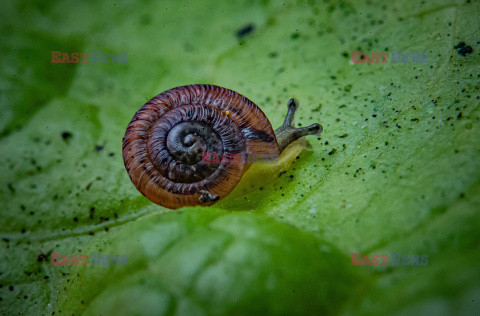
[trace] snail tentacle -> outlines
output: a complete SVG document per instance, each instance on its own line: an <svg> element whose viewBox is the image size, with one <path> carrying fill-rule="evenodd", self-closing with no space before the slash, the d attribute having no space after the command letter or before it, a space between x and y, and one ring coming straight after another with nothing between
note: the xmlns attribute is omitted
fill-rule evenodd
<svg viewBox="0 0 480 316"><path fill-rule="evenodd" d="M289 100L288 105L288 110L283 123L279 128L275 130L275 134L279 148L280 153L291 143L296 140L302 137L309 135L319 135L323 132L323 127L319 124L316 123L306 127L296 128L294 126L294 122L295 112L297 111L299 104L298 100L293 98Z"/></svg>

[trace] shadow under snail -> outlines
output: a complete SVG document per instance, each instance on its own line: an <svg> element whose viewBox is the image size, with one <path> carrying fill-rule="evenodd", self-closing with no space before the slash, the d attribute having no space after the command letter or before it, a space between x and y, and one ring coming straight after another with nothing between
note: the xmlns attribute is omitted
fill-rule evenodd
<svg viewBox="0 0 480 316"><path fill-rule="evenodd" d="M247 163L236 164L202 163L202 154L211 153L221 157L225 154L278 155L292 142L306 135L319 135L323 130L322 125L316 124L299 128L294 128L294 115L299 103L293 98L288 103L288 110L283 125L274 131L271 124L261 109L246 97L234 91L219 86L198 84L178 87L166 91L152 98L138 110L127 127L123 142L123 157L125 166L131 180L137 189L152 202L171 209L176 209L184 206L211 205L228 195L234 188L251 165Z"/></svg>

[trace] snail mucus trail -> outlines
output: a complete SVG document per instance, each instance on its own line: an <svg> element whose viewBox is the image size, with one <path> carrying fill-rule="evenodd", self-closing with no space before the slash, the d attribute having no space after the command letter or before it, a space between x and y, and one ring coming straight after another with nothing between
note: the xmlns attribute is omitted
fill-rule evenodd
<svg viewBox="0 0 480 316"><path fill-rule="evenodd" d="M225 88L212 85L189 85L168 90L158 95L145 104L135 115L127 128L123 142L123 156L126 168L133 183L140 192L155 203L173 209L184 206L195 205L210 205L229 194L250 166L249 164L210 164L202 163L203 153L215 154L218 158L225 154L257 154L278 155L292 142L307 135L319 135L323 130L322 125L316 124L299 128L294 128L294 116L299 104L295 99L289 100L287 114L282 125L274 131L269 121L260 108L247 98L236 92Z"/></svg>

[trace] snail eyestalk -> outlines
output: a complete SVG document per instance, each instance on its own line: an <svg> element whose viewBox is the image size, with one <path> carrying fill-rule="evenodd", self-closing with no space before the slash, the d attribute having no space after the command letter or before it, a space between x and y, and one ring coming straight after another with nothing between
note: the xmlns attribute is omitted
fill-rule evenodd
<svg viewBox="0 0 480 316"><path fill-rule="evenodd" d="M319 135L323 131L323 127L319 124L316 123L306 127L296 128L294 126L294 117L295 113L298 108L299 104L297 100L292 98L288 103L288 110L285 119L283 123L279 128L274 131L277 141L279 148L279 153L281 153L289 144L298 139L305 136L310 135Z"/></svg>

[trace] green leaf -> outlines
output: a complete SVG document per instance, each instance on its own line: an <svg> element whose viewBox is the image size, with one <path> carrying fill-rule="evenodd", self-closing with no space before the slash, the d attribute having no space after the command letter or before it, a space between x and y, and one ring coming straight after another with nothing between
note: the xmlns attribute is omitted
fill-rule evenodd
<svg viewBox="0 0 480 316"><path fill-rule="evenodd" d="M285 313L302 314L315 312L332 313L341 309L341 302L356 293L359 277L343 254L331 246L291 226L279 223L275 220L243 213L231 213L214 209L196 211L192 209L183 212L174 211L170 214L147 216L125 226L122 232L106 243L100 242L92 248L91 253L126 254L129 263L123 266L113 265L76 266L70 273L77 276L58 287L67 286L68 296L61 301L61 310L78 310L82 308L81 301L93 301L87 309L87 314L112 313L130 314L135 313L146 314L154 310L161 314L176 311L182 314L204 314ZM103 284L112 284L106 290Z"/></svg>
<svg viewBox="0 0 480 316"><path fill-rule="evenodd" d="M377 1L252 1L227 2L185 1L86 2L30 1L1 3L0 13L1 44L0 97L0 238L0 314L176 314L180 315L241 314L362 314L373 313L418 314L472 314L480 308L479 238L480 170L479 2L451 1L389 3ZM308 137L287 148L277 165L254 165L230 195L211 208L197 207L171 211L151 203L134 188L123 166L121 142L126 126L140 106L156 94L173 87L193 83L213 83L240 92L260 106L276 129L281 123L291 96L301 101L295 122L304 126L317 122L325 127L321 137ZM85 63L51 63L52 51L88 53L128 53L127 63ZM350 63L351 51L390 53L387 63ZM51 265L53 253L89 255L88 265ZM390 255L386 265L352 265L352 253ZM427 265L393 265L392 254L428 256ZM428 53L428 62L392 63L392 53ZM115 260L126 254L128 264L92 265L92 254ZM462 42L473 48L471 54L457 45Z"/></svg>

